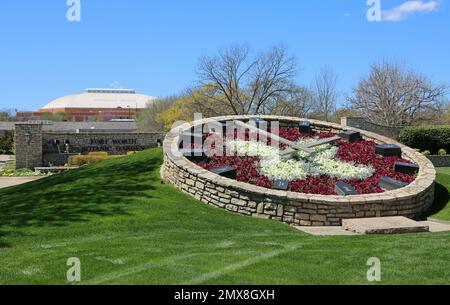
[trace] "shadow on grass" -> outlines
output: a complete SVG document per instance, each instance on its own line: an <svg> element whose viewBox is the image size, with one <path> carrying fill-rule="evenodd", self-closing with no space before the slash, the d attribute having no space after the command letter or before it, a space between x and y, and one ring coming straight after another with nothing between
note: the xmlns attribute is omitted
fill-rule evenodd
<svg viewBox="0 0 450 305"><path fill-rule="evenodd" d="M437 183L436 182L435 191L435 200L433 204L430 208L426 213L425 216L429 217L438 213L444 209L445 209L450 200L450 196L449 192L446 187L441 184Z"/></svg>
<svg viewBox="0 0 450 305"><path fill-rule="evenodd" d="M161 156L150 151L131 157L107 161L43 179L31 183L10 188L0 191L0 233L0 247L8 245L1 242L1 238L6 236L8 231L18 233L15 229L28 227L55 226L65 226L71 223L88 221L89 216L127 215L127 205L132 204L138 198L150 198L151 190L155 189L154 185L159 181L159 176L155 174L161 163Z"/></svg>

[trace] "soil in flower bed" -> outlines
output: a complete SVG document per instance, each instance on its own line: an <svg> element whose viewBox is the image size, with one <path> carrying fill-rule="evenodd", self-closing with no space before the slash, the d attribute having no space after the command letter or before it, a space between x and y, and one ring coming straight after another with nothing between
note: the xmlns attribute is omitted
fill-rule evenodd
<svg viewBox="0 0 450 305"><path fill-rule="evenodd" d="M346 141L341 140L335 143L338 147L338 151L335 159L345 162L361 165L371 166L375 172L370 178L363 180L345 180L323 175L318 177L309 175L306 179L291 181L289 185L290 190L294 192L325 195L335 195L334 189L336 182L341 181L350 184L361 194L382 193L383 191L378 185L381 177L387 176L409 184L415 180L415 176L406 174L396 173L394 170L394 164L399 161L407 163L411 163L410 161L396 157L383 157L375 153L376 144L374 141L362 140L350 143ZM206 161L197 164L203 168L209 170L224 166L234 166L237 170L237 180L266 188L272 189L274 181L268 177L260 173L258 169L259 157L238 156L213 156ZM280 128L280 136L294 142L302 139L317 138L325 139L335 136L335 134L325 133L316 133L313 135L305 135L300 133L298 129L292 129ZM285 145L281 144L280 148L284 149ZM248 140L248 133L245 138ZM209 136L205 134L205 139Z"/></svg>

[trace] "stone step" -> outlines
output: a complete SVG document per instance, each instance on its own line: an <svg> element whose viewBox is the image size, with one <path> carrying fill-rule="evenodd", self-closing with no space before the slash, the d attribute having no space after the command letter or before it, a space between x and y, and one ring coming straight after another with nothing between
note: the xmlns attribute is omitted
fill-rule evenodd
<svg viewBox="0 0 450 305"><path fill-rule="evenodd" d="M378 218L349 219L342 220L342 226L344 230L353 232L361 234L389 234L412 233L430 232L430 228L429 225L412 220L405 217L382 217Z"/></svg>
<svg viewBox="0 0 450 305"><path fill-rule="evenodd" d="M351 236L360 235L354 232L344 230L342 227L336 226L319 227L301 226L294 226L294 228L310 235L317 236Z"/></svg>

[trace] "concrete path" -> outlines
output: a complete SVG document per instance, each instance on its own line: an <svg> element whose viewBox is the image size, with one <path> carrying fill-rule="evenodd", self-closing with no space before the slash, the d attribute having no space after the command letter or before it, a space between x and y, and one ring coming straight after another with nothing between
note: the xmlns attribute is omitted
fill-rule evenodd
<svg viewBox="0 0 450 305"><path fill-rule="evenodd" d="M0 163L5 163L5 162L10 160L13 159L13 156L7 155L0 155Z"/></svg>
<svg viewBox="0 0 450 305"><path fill-rule="evenodd" d="M430 232L446 232L450 231L450 224L449 222L441 221L429 218L428 221L419 222L424 225L429 226L430 230Z"/></svg>
<svg viewBox="0 0 450 305"><path fill-rule="evenodd" d="M332 227L307 227L295 226L295 228L305 233L316 236L352 236L365 235L362 233L358 233L345 230L343 227L336 226ZM444 232L450 232L450 222L441 221L433 219L429 219L426 221L415 222L419 227L429 227L429 232L433 233Z"/></svg>
<svg viewBox="0 0 450 305"><path fill-rule="evenodd" d="M36 177L0 177L0 189L4 188L18 185L23 184L41 179L43 178L42 176L38 176Z"/></svg>
<svg viewBox="0 0 450 305"><path fill-rule="evenodd" d="M352 232L344 230L342 227L335 226L331 227L313 227L295 226L295 228L305 233L316 236L350 236L359 235L359 234Z"/></svg>
<svg viewBox="0 0 450 305"><path fill-rule="evenodd" d="M405 217L399 216L393 217L382 217L370 218L350 219L346 219L342 220L342 226L345 230L367 235L374 234L389 234L412 233L417 233L430 232L430 228L426 225Z"/></svg>
<svg viewBox="0 0 450 305"><path fill-rule="evenodd" d="M13 156L5 155L0 155L0 168L8 161L13 159L14 158Z"/></svg>

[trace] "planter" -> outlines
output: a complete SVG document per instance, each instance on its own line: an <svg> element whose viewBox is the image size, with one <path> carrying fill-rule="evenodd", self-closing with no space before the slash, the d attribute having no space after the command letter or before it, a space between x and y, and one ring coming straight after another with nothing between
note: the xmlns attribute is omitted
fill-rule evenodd
<svg viewBox="0 0 450 305"><path fill-rule="evenodd" d="M437 175L433 165L426 157L407 147L391 139L369 132L355 129L364 139L372 140L379 144L393 144L401 147L403 158L420 166L420 170L415 181L403 188L378 194L359 195L353 196L325 195L316 195L269 189L222 177L200 167L178 153L179 136L172 134L168 134L164 142L164 162L161 172L163 179L188 194L205 203L234 212L251 216L278 220L291 225L312 226L340 226L343 219L371 217L404 216L411 218L418 218L430 207L434 200L434 182ZM343 128L339 125L314 120L310 120L312 131L339 134L343 133ZM192 122L185 130L219 121L224 122L232 120L250 120L249 116L230 116ZM288 117L262 116L266 121L280 121L280 125L298 126L301 119Z"/></svg>

